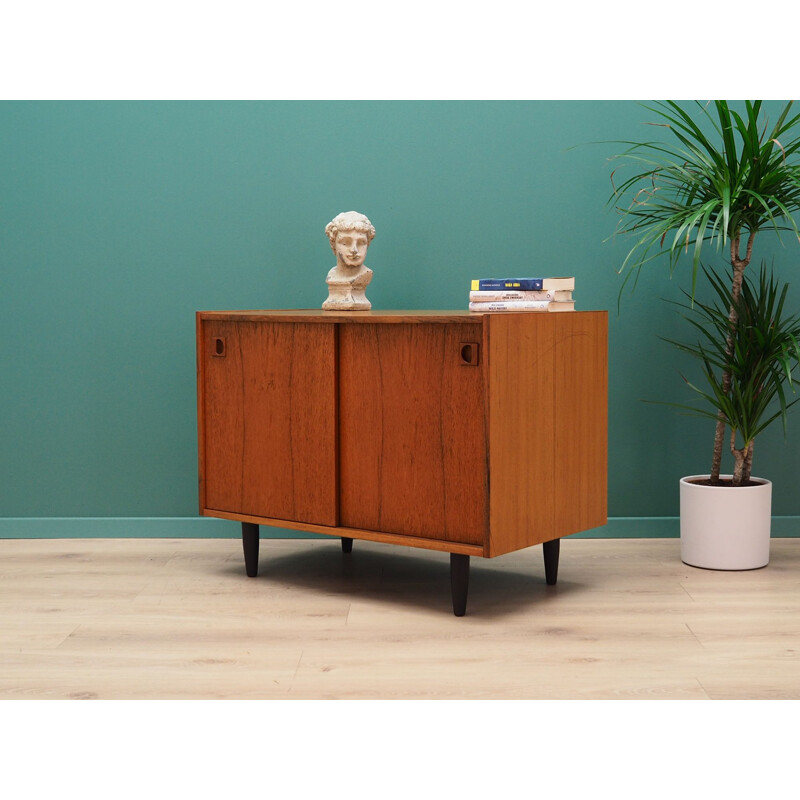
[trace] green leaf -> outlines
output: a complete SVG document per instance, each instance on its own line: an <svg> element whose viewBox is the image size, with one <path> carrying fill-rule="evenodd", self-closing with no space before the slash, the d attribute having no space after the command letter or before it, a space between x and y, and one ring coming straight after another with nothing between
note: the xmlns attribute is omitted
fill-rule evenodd
<svg viewBox="0 0 800 800"><path fill-rule="evenodd" d="M700 362L700 371L704 381L703 386L684 378L686 384L700 402L700 406L666 403L715 420L721 412L730 427L748 444L769 425L780 419L786 434L787 413L800 399L790 395L796 394L794 374L800 363L800 315L786 313L789 284L779 284L763 263L756 281L745 276L739 298L735 300L725 278L706 266L702 266L703 273L716 298L715 302L674 303L695 333L695 339L687 341L664 339L679 350ZM732 331L728 316L733 306L738 318L738 325ZM730 389L726 390L722 376L725 371L731 375ZM732 349L728 349L726 342L729 333L732 337Z"/></svg>
<svg viewBox="0 0 800 800"><path fill-rule="evenodd" d="M670 274L691 251L692 295L697 291L698 268L707 246L722 247L745 231L752 236L768 226L778 233L789 229L800 241L800 230L793 217L800 209L800 164L795 160L800 151L800 113L790 117L791 102L786 104L771 129L762 112L762 101L745 101L745 115L731 108L728 102L719 100L709 106L695 101L692 112L673 100L643 105L658 121L650 123L665 133L664 141L651 140L618 142L627 149L612 159L634 168L634 173L614 185L609 201L621 216L616 235L632 237L632 245L624 257L619 272L634 271L662 256L667 258ZM621 177L620 167L616 167L613 175ZM710 126L714 134L703 131Z"/></svg>

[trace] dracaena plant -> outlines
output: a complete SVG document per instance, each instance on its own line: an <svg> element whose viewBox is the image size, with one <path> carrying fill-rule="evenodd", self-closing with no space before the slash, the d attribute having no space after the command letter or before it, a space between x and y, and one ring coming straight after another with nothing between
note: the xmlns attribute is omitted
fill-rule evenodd
<svg viewBox="0 0 800 800"><path fill-rule="evenodd" d="M756 235L764 230L789 231L800 241L800 232L793 216L800 208L800 114L790 115L792 103L786 103L772 126L765 117L761 101L745 101L743 116L724 101L693 105L694 116L676 102L668 101L644 106L657 116L653 124L665 128L668 134L663 141L617 142L629 146L621 155L613 157L633 166L637 173L616 184L612 173L613 192L610 199L621 215L616 233L632 236L634 241L619 271L625 273L625 282L643 266L659 256L667 256L671 273L681 259L691 256L693 300L702 254L706 245L729 254L731 267L730 304L726 329L718 332L730 357L736 340L738 300L746 267L752 259ZM727 418L724 408L719 408L711 467L711 483L718 483ZM720 389L726 397L731 391L731 374L722 368ZM746 459L752 461L752 449Z"/></svg>
<svg viewBox="0 0 800 800"><path fill-rule="evenodd" d="M729 279L703 266L703 272L713 290L714 302L706 304L686 293L687 302L677 305L684 309L684 317L695 330L698 340L691 342L666 340L699 361L704 380L701 387L683 378L701 401L700 405L672 404L690 413L716 419L722 413L730 429L730 449L734 459L733 486L746 485L749 480L755 437L771 424L781 418L786 433L787 412L800 398L791 398L795 391L794 372L800 363L800 315L786 313L787 284L779 284L763 262L757 282L744 276L738 298L733 297ZM729 345L730 308L736 312L737 324ZM724 384L721 377L726 374L730 376L728 384Z"/></svg>

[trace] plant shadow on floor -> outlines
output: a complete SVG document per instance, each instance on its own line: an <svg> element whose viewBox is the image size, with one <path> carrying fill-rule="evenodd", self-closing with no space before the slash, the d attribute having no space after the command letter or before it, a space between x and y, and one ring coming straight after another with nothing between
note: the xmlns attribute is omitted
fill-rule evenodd
<svg viewBox="0 0 800 800"><path fill-rule="evenodd" d="M419 550L356 540L351 554L344 554L337 539L329 543L314 542L305 547L299 545L289 553L270 546L270 540L261 540L258 577L249 579L245 575L243 559L233 558L219 565L219 571L248 583L248 591L254 590L260 583L283 589L303 588L321 595L372 601L385 605L452 613L449 553ZM492 618L532 610L552 601L560 594L582 590L581 584L560 577L557 586L546 586L541 547L534 547L524 556L524 570L512 554L493 559L471 557L467 611L467 617Z"/></svg>

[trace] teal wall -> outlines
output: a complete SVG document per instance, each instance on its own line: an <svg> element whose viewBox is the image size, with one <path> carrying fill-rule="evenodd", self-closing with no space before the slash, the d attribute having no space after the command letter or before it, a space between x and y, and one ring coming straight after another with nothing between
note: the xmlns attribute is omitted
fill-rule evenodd
<svg viewBox="0 0 800 800"><path fill-rule="evenodd" d="M327 294L323 279L333 260L323 227L337 212L354 209L367 213L378 231L367 259L375 274L368 293L375 309L465 308L470 278L507 273L576 275L578 308L610 310L609 516L617 517L675 517L678 480L684 474L707 471L713 432L708 424L640 399L687 400L678 371L686 366L657 336L683 333L678 319L661 298L676 298L688 284L685 271L669 281L665 264L647 270L617 316L618 267L626 242L605 242L617 220L606 204L610 189L608 156L620 148L591 142L646 136L648 115L636 102L574 101L498 102L3 102L0 111L0 518L191 518L197 514L194 310L203 309L318 307ZM799 517L800 419L795 419L785 442L779 427L759 439L754 472L774 480L774 514ZM800 246L765 233L758 246L787 276L800 275Z"/></svg>

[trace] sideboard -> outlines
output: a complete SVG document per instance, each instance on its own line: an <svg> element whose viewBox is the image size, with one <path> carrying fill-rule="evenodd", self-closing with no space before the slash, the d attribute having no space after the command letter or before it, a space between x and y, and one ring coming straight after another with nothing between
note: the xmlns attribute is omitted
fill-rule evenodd
<svg viewBox="0 0 800 800"><path fill-rule="evenodd" d="M556 583L560 538L607 522L607 311L492 313L449 311L360 311L283 310L277 311L202 311L196 313L200 514L241 522L246 575L257 575L260 524L338 536L347 554L355 538L449 552L453 611L459 617L466 611L470 556L490 558L542 543L546 583Z"/></svg>

